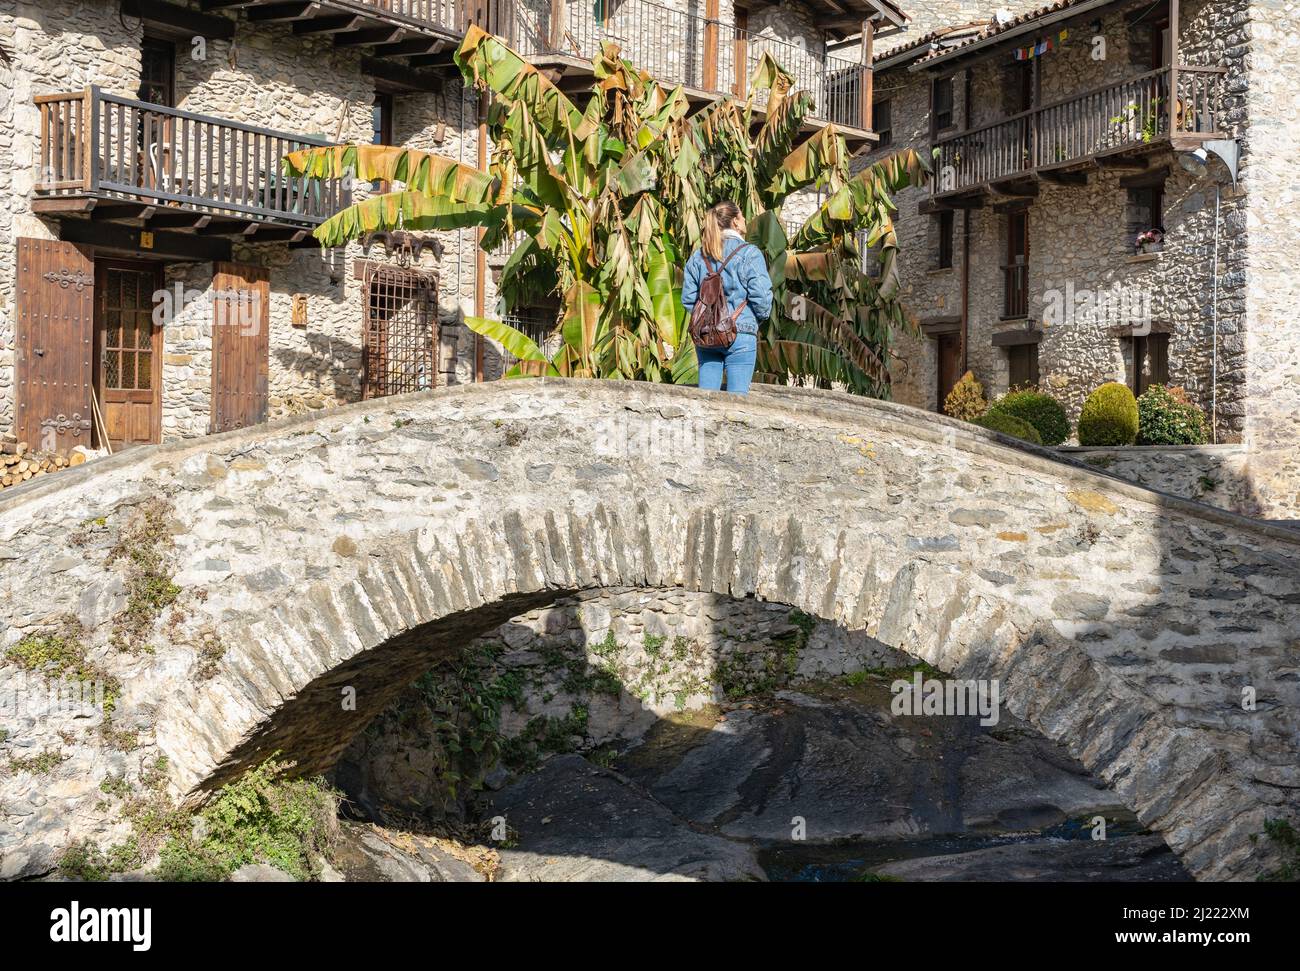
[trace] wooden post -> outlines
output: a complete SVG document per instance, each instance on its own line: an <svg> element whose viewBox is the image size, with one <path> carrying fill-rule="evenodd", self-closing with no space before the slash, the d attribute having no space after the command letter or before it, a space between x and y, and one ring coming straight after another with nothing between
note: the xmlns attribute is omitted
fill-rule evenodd
<svg viewBox="0 0 1300 971"><path fill-rule="evenodd" d="M551 0L550 9L550 24L549 43L552 51L559 51L564 49L564 36L567 28L566 21L567 7L566 0Z"/></svg>
<svg viewBox="0 0 1300 971"><path fill-rule="evenodd" d="M91 134L94 130L93 123L93 90L90 86L84 90L79 130L76 131L78 150L81 154L80 163L82 185L88 189L91 184L91 162L92 156L90 150Z"/></svg>
<svg viewBox="0 0 1300 971"><path fill-rule="evenodd" d="M873 129L873 114L874 80L872 64L874 44L874 22L866 18L862 21L861 40L861 103L860 107L861 117L861 128L869 131Z"/></svg>
<svg viewBox="0 0 1300 971"><path fill-rule="evenodd" d="M708 91L718 90L718 78L719 32L718 28L719 12L719 0L705 0L705 18L702 87Z"/></svg>
<svg viewBox="0 0 1300 971"><path fill-rule="evenodd" d="M736 7L735 12L736 27L733 53L734 65L734 83L733 90L735 95L740 98L746 97L747 91L748 17L748 11Z"/></svg>
<svg viewBox="0 0 1300 971"><path fill-rule="evenodd" d="M1169 70L1168 115L1168 131L1171 138L1177 133L1178 110L1178 91L1179 77L1178 73L1179 55L1179 23L1180 15L1179 0L1169 0L1170 61Z"/></svg>

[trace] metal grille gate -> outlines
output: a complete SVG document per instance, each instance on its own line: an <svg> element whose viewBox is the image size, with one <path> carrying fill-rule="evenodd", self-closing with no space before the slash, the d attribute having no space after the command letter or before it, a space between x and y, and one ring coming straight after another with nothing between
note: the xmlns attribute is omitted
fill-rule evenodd
<svg viewBox="0 0 1300 971"><path fill-rule="evenodd" d="M438 364L437 275L389 265L367 264L365 272L363 351L363 396L371 398L422 390L436 386Z"/></svg>

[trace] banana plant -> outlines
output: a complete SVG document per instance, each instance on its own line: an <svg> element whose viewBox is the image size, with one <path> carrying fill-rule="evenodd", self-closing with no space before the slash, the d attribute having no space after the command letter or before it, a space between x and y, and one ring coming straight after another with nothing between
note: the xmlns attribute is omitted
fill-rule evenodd
<svg viewBox="0 0 1300 971"><path fill-rule="evenodd" d="M551 354L528 336L497 319L467 318L467 326L502 345L518 362L507 376L552 375L696 383L696 360L680 298L683 263L700 241L705 212L717 201L735 199L750 220L750 238L767 256L777 301L760 343L758 381L835 383L863 394L888 396L891 331L909 324L891 280L896 243L890 195L925 175L922 159L908 150L852 176L844 137L830 124L795 146L813 101L767 53L756 67L748 100L721 99L693 112L682 87L666 88L622 57L618 45L607 42L593 62L593 84L578 104L500 39L472 25L453 57L467 83L490 94L487 122L493 150L487 172L418 150L386 146L350 145L305 149L283 159L285 174L312 179L384 180L398 187L342 210L315 229L320 245L331 248L380 230L433 230L482 225L488 252L517 234L522 237L502 269L498 293L502 313L554 298L558 349ZM778 217L790 194L812 188L827 199L791 240ZM862 269L867 258L885 270L876 279Z"/></svg>

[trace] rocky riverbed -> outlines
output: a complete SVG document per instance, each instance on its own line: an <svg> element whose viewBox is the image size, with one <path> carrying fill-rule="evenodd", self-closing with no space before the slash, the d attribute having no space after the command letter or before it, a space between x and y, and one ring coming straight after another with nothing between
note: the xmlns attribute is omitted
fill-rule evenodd
<svg viewBox="0 0 1300 971"><path fill-rule="evenodd" d="M485 795L478 808L487 837L481 847L466 849L399 832L352 825L345 840L356 861L352 878L529 881L691 880L719 881L992 880L1171 881L1189 877L1158 835L1144 833L1107 790L1061 750L1005 715L996 726L981 726L975 717L894 716L886 678L867 676L816 682L732 707L713 705L663 718L621 750L556 755ZM1092 839L1098 816L1106 820L1106 839Z"/></svg>

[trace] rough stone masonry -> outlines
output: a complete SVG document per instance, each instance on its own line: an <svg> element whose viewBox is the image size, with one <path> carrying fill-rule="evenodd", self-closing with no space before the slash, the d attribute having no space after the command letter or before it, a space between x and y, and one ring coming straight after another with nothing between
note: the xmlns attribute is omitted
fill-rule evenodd
<svg viewBox="0 0 1300 971"><path fill-rule="evenodd" d="M552 380L489 384L379 400L191 443L140 449L10 491L0 502L0 653L73 622L85 661L121 681L111 726L36 712L10 724L0 785L0 876L36 873L69 841L114 832L97 786L111 772L137 777L163 754L173 793L195 799L277 749L309 771L322 768L431 661L527 610L584 590L670 587L784 604L866 634L964 678L999 679L1007 708L1080 758L1202 877L1252 879L1272 863L1263 820L1296 815L1300 536L1139 487L974 428L894 405L802 389L759 389L746 398L650 385ZM153 563L155 589L175 593L155 614L139 601L138 561ZM149 556L133 557L145 512L154 517ZM110 744L125 730L136 733L129 754Z"/></svg>

